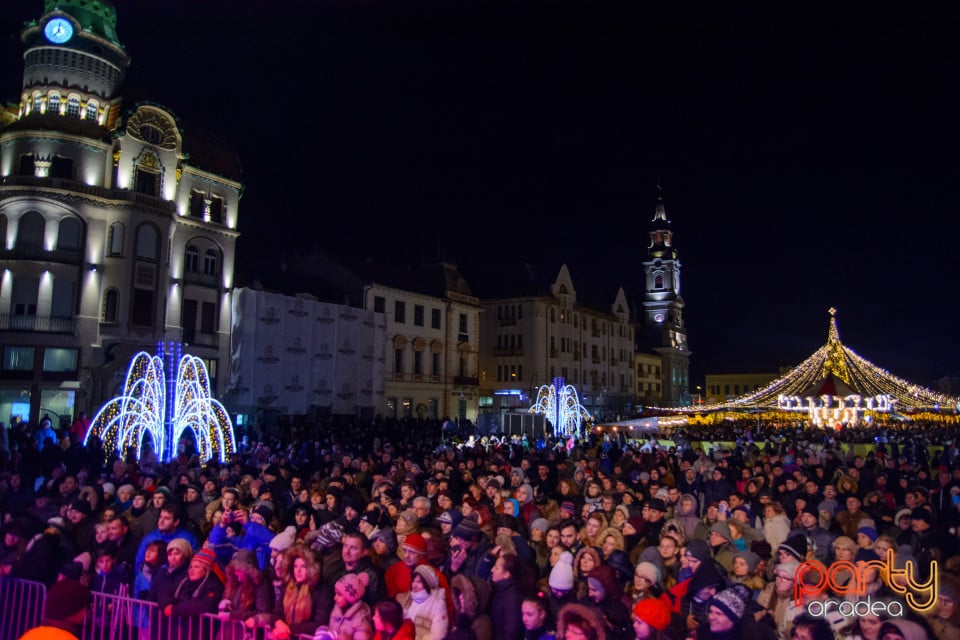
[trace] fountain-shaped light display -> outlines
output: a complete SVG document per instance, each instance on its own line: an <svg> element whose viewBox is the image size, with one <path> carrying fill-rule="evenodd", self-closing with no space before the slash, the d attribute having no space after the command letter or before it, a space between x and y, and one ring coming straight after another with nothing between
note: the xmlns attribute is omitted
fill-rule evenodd
<svg viewBox="0 0 960 640"><path fill-rule="evenodd" d="M131 359L122 395L105 404L94 418L84 443L92 438L101 439L107 458L116 453L122 460L132 449L140 459L145 436L149 435L158 458L164 462L177 457L179 440L188 429L193 433L201 460L217 459L223 462L237 450L230 418L222 404L211 397L208 373L203 361L191 355L181 355L180 343L163 344L158 343L158 355L152 356L145 352L139 352ZM166 361L169 370L163 370Z"/></svg>
<svg viewBox="0 0 960 640"><path fill-rule="evenodd" d="M552 424L554 428L554 435L566 437L582 437L582 423L591 419L589 412L580 404L576 389L571 385L566 385L564 377L558 377L553 380L553 385L544 385L539 388L536 402L530 407L529 412L543 414Z"/></svg>

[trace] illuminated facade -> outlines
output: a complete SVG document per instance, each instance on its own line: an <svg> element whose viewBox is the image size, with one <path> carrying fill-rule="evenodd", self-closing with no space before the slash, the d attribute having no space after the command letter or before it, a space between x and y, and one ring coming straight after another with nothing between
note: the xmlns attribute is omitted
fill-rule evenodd
<svg viewBox="0 0 960 640"><path fill-rule="evenodd" d="M662 388L663 384L662 373L662 359L659 355L637 352L635 356L636 382L636 391L637 401L640 405L653 406L662 406Z"/></svg>
<svg viewBox="0 0 960 640"><path fill-rule="evenodd" d="M690 354L682 312L685 304L681 294L680 274L681 267L661 192L658 198L650 228L647 252L647 260L643 262L644 276L644 293L642 303L642 331L638 333L639 339L638 350L658 354L661 359L661 401L663 406L682 406L690 403L689 377L689 364Z"/></svg>
<svg viewBox="0 0 960 640"><path fill-rule="evenodd" d="M0 133L0 260L3 271L0 287L0 420L15 414L30 420L47 413L67 419L80 410L90 415L117 392L132 355L161 341L180 341L209 368L215 394L223 388L219 370L227 365L238 205L241 192L239 164L234 154L217 143L185 135L173 113L153 104L140 104L122 111L119 90L130 60L116 34L116 11L107 0L46 0L44 14L21 33L25 46L23 82L17 111Z"/></svg>
<svg viewBox="0 0 960 640"><path fill-rule="evenodd" d="M439 264L445 283L434 295L374 282L364 288L363 303L365 308L385 315L387 340L384 346L385 372L383 415L387 417L408 418L448 418L476 421L479 401L478 368L480 341L480 304L454 265Z"/></svg>
<svg viewBox="0 0 960 640"><path fill-rule="evenodd" d="M711 404L720 403L738 396L758 390L764 387L779 375L772 373L745 373L743 374L706 374L705 379L705 404Z"/></svg>
<svg viewBox="0 0 960 640"><path fill-rule="evenodd" d="M634 329L623 289L618 290L609 312L599 311L580 304L567 266L563 265L548 290L536 295L487 299L483 301L481 368L481 395L489 400L489 411L493 413L524 409L537 399L538 389L560 376L577 389L582 404L594 415L603 420L632 412L635 392L634 363Z"/></svg>

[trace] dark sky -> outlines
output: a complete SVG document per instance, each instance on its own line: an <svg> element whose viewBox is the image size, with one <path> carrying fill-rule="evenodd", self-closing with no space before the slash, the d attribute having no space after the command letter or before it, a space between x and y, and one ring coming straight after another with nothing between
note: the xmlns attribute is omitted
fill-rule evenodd
<svg viewBox="0 0 960 640"><path fill-rule="evenodd" d="M611 299L618 285L637 298L657 179L661 181L681 258L694 383L705 372L772 370L797 363L825 341L829 306L838 307L841 338L858 353L898 374L925 383L960 370L957 324L958 100L956 16L946 3L904 2L524 2L364 0L352 1L118 0L119 35L134 59L128 79L179 115L186 127L210 130L238 150L247 187L240 211L240 276L246 259L309 245L406 262L433 259L439 249L456 259L473 288L486 290L490 263L531 262L552 273L565 261L577 287ZM16 2L1 14L0 95L15 98L20 84L19 25L42 12L42 1Z"/></svg>

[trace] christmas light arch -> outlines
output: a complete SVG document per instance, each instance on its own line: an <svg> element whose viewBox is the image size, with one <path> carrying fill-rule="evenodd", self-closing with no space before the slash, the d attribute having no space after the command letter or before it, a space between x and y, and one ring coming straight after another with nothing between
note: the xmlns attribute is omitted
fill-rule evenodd
<svg viewBox="0 0 960 640"><path fill-rule="evenodd" d="M180 343L159 343L158 355L152 356L145 352L139 352L131 359L122 394L105 404L93 419L84 444L92 438L101 440L107 459L116 454L122 459L132 451L140 458L145 437L149 436L159 459L165 462L177 457L179 440L189 430L195 439L201 459L225 461L236 451L236 445L230 418L222 404L211 397L208 372L202 360L190 355L180 355ZM164 370L165 362L169 368Z"/></svg>

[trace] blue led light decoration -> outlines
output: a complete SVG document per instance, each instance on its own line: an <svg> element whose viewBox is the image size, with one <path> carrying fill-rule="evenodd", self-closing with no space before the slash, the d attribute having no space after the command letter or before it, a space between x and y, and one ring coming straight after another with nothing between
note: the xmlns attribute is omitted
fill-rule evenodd
<svg viewBox="0 0 960 640"><path fill-rule="evenodd" d="M591 420L591 415L580 403L576 389L571 385L566 385L563 377L555 377L552 385L544 385L539 388L536 402L529 408L529 413L545 415L547 420L552 423L554 430L554 435L566 437L574 436L580 438L583 434L583 422Z"/></svg>
<svg viewBox="0 0 960 640"><path fill-rule="evenodd" d="M123 394L104 405L93 419L84 444L92 438L101 439L107 458L116 453L122 459L133 449L139 460L145 436L150 435L159 460L168 461L177 456L179 442L185 431L191 429L202 461L214 459L224 462L237 450L230 418L222 404L211 397L208 373L202 360L190 355L181 355L182 344L160 342L156 357L141 351L134 356L128 369Z"/></svg>

